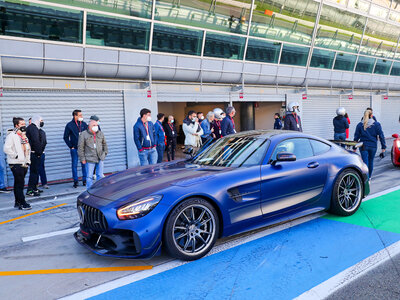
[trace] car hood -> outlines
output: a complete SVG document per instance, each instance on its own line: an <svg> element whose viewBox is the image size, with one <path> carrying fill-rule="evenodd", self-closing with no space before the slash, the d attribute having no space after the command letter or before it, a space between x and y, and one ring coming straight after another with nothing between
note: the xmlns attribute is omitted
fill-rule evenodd
<svg viewBox="0 0 400 300"><path fill-rule="evenodd" d="M172 185L183 187L187 187L202 182L206 181L214 177L220 172L229 170L232 168L214 167L204 167L188 163L184 161L180 161L175 163L164 163L164 164L133 168L120 172L104 178L92 186L88 191L88 193L97 197L113 201L121 201L128 200L130 201L137 200L147 195L160 193L159 191Z"/></svg>

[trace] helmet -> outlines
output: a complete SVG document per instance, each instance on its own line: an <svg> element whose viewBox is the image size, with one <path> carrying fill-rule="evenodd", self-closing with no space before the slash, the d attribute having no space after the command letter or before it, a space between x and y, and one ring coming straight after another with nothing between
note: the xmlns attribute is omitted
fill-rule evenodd
<svg viewBox="0 0 400 300"><path fill-rule="evenodd" d="M222 109L220 108L215 108L213 111L214 115L217 120L222 120L223 118L222 114L224 113Z"/></svg>
<svg viewBox="0 0 400 300"><path fill-rule="evenodd" d="M287 107L287 110L290 112L295 112L295 111L294 107L298 107L300 106L298 102L290 102Z"/></svg>
<svg viewBox="0 0 400 300"><path fill-rule="evenodd" d="M344 107L339 107L338 109L337 107L336 114L339 116L344 116L346 113L346 111Z"/></svg>

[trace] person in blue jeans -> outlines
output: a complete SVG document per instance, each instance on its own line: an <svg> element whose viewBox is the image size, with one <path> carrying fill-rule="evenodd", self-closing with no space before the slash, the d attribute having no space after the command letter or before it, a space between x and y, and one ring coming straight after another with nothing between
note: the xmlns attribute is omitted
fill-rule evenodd
<svg viewBox="0 0 400 300"><path fill-rule="evenodd" d="M360 149L360 153L364 163L368 166L369 170L369 178L371 179L374 164L374 160L377 150L378 136L380 141L382 150L382 156L386 149L386 146L384 134L382 130L381 124L374 119L371 110L367 109L364 114L362 121L357 125L356 130L354 136L354 141L363 142L363 145Z"/></svg>
<svg viewBox="0 0 400 300"><path fill-rule="evenodd" d="M151 165L156 164L158 156L156 149L155 131L153 123L151 121L151 112L148 108L143 108L140 112L140 116L135 124L133 129L134 141L139 154L140 166Z"/></svg>
<svg viewBox="0 0 400 300"><path fill-rule="evenodd" d="M77 151L79 136L88 128L87 124L83 120L83 116L81 110L74 110L72 113L73 119L68 123L66 125L64 133L64 140L66 144L70 149L71 161L71 166L74 183L72 187L77 188L78 184L78 151ZM86 184L86 176L87 178L86 166L83 164L81 164L82 170L82 182L85 187Z"/></svg>
<svg viewBox="0 0 400 300"><path fill-rule="evenodd" d="M5 160L5 156L3 151L3 147L0 147L0 193L7 193L11 192L7 190L5 180L5 173L6 169ZM0 135L1 137L1 132Z"/></svg>
<svg viewBox="0 0 400 300"><path fill-rule="evenodd" d="M345 108L341 107L339 107L336 111L337 116L333 119L334 133L334 140L337 141L345 141L346 139L346 131L349 127L349 123L345 117L346 112ZM344 147L344 145L341 146Z"/></svg>
<svg viewBox="0 0 400 300"><path fill-rule="evenodd" d="M165 116L163 113L158 113L157 118L157 120L154 126L155 128L155 134L157 154L158 154L157 163L161 163L162 162L165 149L165 131L162 124L164 122Z"/></svg>

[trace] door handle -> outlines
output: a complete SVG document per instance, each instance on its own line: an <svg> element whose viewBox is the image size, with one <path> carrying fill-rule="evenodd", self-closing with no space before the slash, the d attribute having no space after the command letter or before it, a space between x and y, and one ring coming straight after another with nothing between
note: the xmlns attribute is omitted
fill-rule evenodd
<svg viewBox="0 0 400 300"><path fill-rule="evenodd" d="M316 168L320 165L319 164L318 162L312 162L308 164L307 167L310 168Z"/></svg>

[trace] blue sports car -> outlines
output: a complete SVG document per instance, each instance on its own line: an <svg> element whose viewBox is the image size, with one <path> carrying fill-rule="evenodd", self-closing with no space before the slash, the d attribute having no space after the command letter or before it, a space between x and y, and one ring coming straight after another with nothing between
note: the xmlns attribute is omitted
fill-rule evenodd
<svg viewBox="0 0 400 300"><path fill-rule="evenodd" d="M369 191L368 168L357 154L351 153L331 142L314 136L297 132L268 130L243 132L222 138L191 159L129 169L104 178L78 197L77 207L80 218L80 230L74 234L77 241L99 255L129 258L148 258L160 252L162 246L171 256L184 260L195 260L207 254L218 238L289 220L327 209L338 215L346 216L354 214Z"/></svg>

